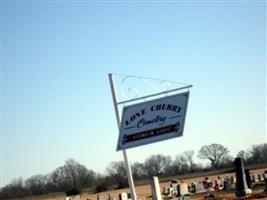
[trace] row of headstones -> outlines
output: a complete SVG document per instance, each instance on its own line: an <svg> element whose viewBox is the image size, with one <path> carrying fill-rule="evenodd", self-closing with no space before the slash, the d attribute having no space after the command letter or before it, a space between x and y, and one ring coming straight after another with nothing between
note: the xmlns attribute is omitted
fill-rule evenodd
<svg viewBox="0 0 267 200"><path fill-rule="evenodd" d="M117 199L121 200L127 200L131 199L130 197L130 193L129 193L124 192L120 193L118 197L120 198ZM116 196L115 198L113 193L110 193L108 196L108 200L117 200ZM97 200L106 200L103 195L98 194L97 196Z"/></svg>
<svg viewBox="0 0 267 200"><path fill-rule="evenodd" d="M265 181L267 178L265 174L265 173L254 175L256 174L250 174L249 170L245 169L247 170L243 170L245 171L245 178L248 188L252 188L254 186L258 183L265 183Z"/></svg>
<svg viewBox="0 0 267 200"><path fill-rule="evenodd" d="M193 183L189 186L185 183L178 184L177 182L172 182L170 186L166 192L166 188L163 188L163 194L167 195L169 197L173 198L174 196L183 197L182 200L186 199L184 197L188 196L191 194L205 192L214 189L214 190L218 190L222 189L229 190L233 189L237 186L237 190L238 188L238 184L239 184L235 177L230 177L223 178L223 179L218 176L219 177L215 180L209 180L208 178L201 182L197 183ZM263 175L259 174L258 175L258 180L257 178L256 180L254 175L250 175L248 170L244 170L244 181L248 183L248 186L252 186L251 182L261 182L265 181L265 190L267 190L267 173L266 171ZM162 199L160 189L158 177L153 177L151 181L152 197L153 200L160 200ZM119 200L130 200L132 196L128 193L123 192L119 194ZM116 200L116 199L112 193L110 193L108 199L109 200ZM98 195L96 200L104 200L103 196ZM138 198L138 200L145 200L145 198ZM178 198L178 200L181 200L181 198Z"/></svg>
<svg viewBox="0 0 267 200"><path fill-rule="evenodd" d="M263 182L265 181L265 174L264 173L262 174L258 174L256 177L254 174L250 175L250 181L254 183ZM247 177L249 176L246 174L250 172L246 172L249 170L245 170L246 176Z"/></svg>
<svg viewBox="0 0 267 200"><path fill-rule="evenodd" d="M74 196L68 196L64 199L67 200L81 200L81 196L80 195L76 195Z"/></svg>
<svg viewBox="0 0 267 200"><path fill-rule="evenodd" d="M179 184L176 182L172 182L169 188L166 189L164 186L162 194L167 195L169 198L182 196L187 196L191 194L200 193L208 191L213 189L222 190L220 189L230 190L235 188L236 180L236 178L232 176L233 177L220 178L219 176L216 180L206 179L204 181L196 183L191 183L188 187L188 183L183 183ZM246 178L249 188L252 184L249 183L263 182L264 180L267 181L267 177L264 173L263 175L259 174L257 175L258 179L255 179L255 175L250 176L249 171L246 170ZM161 196L159 184L158 177L153 177L152 191L152 195L155 196ZM131 194L129 193L123 192L118 195L118 200L131 200ZM113 193L109 193L108 200L117 200ZM104 200L104 197L99 194L98 193L97 200ZM145 198L138 198L138 200L145 200Z"/></svg>
<svg viewBox="0 0 267 200"><path fill-rule="evenodd" d="M183 183L179 184L175 182L172 182L169 188L167 188L163 187L163 191L162 194L164 194L168 196L168 197L179 196L183 196L191 194L200 193L205 192L211 190L220 190L224 189L225 190L231 190L235 188L236 186L236 178L232 176L231 177L221 178L218 177L216 180L207 179L201 182L195 183L191 183L188 187L188 183ZM250 175L248 170L246 170L246 180L248 184L249 189L250 188L252 187L254 183L264 182L265 180L265 175L263 174L258 174L256 179L254 174Z"/></svg>
<svg viewBox="0 0 267 200"><path fill-rule="evenodd" d="M208 190L218 189L218 190L222 189L226 189L229 190L233 188L234 183L234 179L226 178L225 179L209 180L205 180L201 182L195 183L191 183L189 186L187 183L183 183L177 184L179 183L172 182L169 188L166 189L164 186L163 191L164 192L161 192L169 197L178 196L183 196L192 194L205 192Z"/></svg>
<svg viewBox="0 0 267 200"><path fill-rule="evenodd" d="M123 192L118 195L118 200L131 200L131 193L129 193ZM116 196L115 198L113 193L109 193L108 198L108 200L117 200ZM98 194L97 196L97 200L106 200L103 195ZM145 200L145 198L143 197L138 197L138 200Z"/></svg>
<svg viewBox="0 0 267 200"><path fill-rule="evenodd" d="M130 197L130 193L126 194L128 193L122 192L124 193L120 193L119 196L119 200L129 200L132 199L128 197ZM80 195L75 195L77 196L68 196L64 199L67 200L82 200ZM97 194L97 200L106 200L103 195L99 194ZM112 193L110 193L108 197L108 200L116 200L116 199Z"/></svg>

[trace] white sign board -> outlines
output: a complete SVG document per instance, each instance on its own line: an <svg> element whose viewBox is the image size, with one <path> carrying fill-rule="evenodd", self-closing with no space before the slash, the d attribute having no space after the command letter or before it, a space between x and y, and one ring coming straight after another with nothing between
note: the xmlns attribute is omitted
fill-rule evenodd
<svg viewBox="0 0 267 200"><path fill-rule="evenodd" d="M163 140L181 136L183 135L183 132L185 120L188 101L189 96L189 92L182 93L153 100L124 107L123 110L121 122L120 131L117 147L117 151L151 143Z"/></svg>

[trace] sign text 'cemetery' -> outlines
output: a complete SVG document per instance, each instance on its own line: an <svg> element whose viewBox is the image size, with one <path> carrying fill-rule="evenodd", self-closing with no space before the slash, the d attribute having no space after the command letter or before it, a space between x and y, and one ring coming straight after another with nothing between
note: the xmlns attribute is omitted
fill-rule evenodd
<svg viewBox="0 0 267 200"><path fill-rule="evenodd" d="M147 144L163 140L181 136L183 135L184 125L189 95L189 92L182 93L153 100L124 107L123 110L120 129L120 133L117 148L117 150L121 150Z"/></svg>

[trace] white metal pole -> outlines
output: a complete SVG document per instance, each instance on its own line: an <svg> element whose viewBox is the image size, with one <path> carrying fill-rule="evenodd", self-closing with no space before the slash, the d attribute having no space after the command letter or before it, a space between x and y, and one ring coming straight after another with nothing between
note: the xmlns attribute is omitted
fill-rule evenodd
<svg viewBox="0 0 267 200"><path fill-rule="evenodd" d="M123 153L124 161L126 169L128 180L129 185L131 194L131 199L133 200L137 200L136 192L135 191L133 179L131 171L131 168L128 159L126 150L123 150ZM116 117L118 128L119 130L120 126L120 116L118 108L116 93L114 85L113 78L111 73L109 73L108 76L109 76L109 80L112 94L113 101Z"/></svg>

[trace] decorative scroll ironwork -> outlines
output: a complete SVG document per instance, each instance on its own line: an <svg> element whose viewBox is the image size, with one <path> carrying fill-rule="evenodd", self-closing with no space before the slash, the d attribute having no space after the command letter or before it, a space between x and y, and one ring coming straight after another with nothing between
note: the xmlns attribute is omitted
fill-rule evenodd
<svg viewBox="0 0 267 200"><path fill-rule="evenodd" d="M135 76L130 76L128 75L124 77L121 82L120 87L120 91L122 95L126 100L136 98L138 97L138 90L135 85L130 85L132 84L131 82L129 86L127 86L127 82L129 79L134 77Z"/></svg>
<svg viewBox="0 0 267 200"><path fill-rule="evenodd" d="M117 87L117 94L119 102L128 101L128 100L144 98L143 100L146 100L147 95L150 96L153 94L159 93L166 92L165 95L168 95L167 92L179 88L184 87L185 89L188 85L188 87L192 87L189 84L177 82L158 79L130 75L114 74Z"/></svg>

